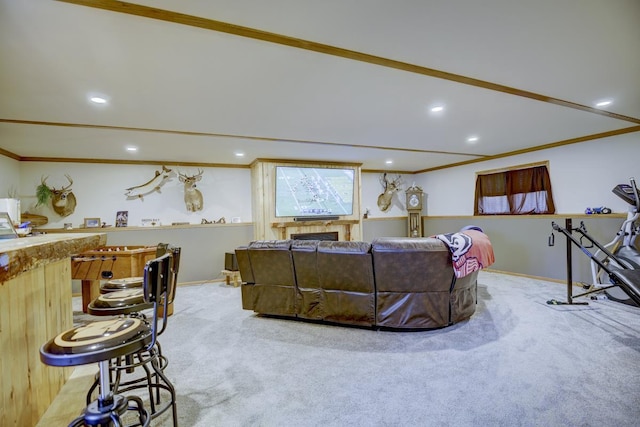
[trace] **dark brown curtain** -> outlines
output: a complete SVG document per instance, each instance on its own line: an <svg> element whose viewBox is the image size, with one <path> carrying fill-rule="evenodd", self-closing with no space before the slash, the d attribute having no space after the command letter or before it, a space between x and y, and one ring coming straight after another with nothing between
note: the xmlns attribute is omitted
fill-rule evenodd
<svg viewBox="0 0 640 427"><path fill-rule="evenodd" d="M517 215L528 214L555 214L555 206L553 201L550 178L546 166L538 166L530 168L514 170L484 175L478 175L476 182L474 213L476 215L507 214Z"/></svg>
<svg viewBox="0 0 640 427"><path fill-rule="evenodd" d="M481 175L477 175L475 194L474 215L479 215L494 214L494 210L486 206L486 197L491 197L506 196L507 193L506 186L507 181L506 172L502 172L498 173Z"/></svg>

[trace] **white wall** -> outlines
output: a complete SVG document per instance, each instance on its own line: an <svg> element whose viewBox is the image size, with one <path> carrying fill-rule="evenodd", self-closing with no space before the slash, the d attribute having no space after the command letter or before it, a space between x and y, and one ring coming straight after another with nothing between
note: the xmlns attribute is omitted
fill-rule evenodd
<svg viewBox="0 0 640 427"><path fill-rule="evenodd" d="M615 212L626 212L628 205L612 193L612 188L619 183L628 183L631 176L640 181L640 135L635 133L575 144L540 151L421 174L416 179L417 184L421 184L426 195L428 216L473 215L473 207L476 171L482 171L548 160L556 210L557 214L570 214L583 213L586 208L604 206L611 208Z"/></svg>
<svg viewBox="0 0 640 427"><path fill-rule="evenodd" d="M200 223L202 219L217 220L224 216L228 223L234 217L240 217L242 222L251 222L251 177L249 168L204 168L203 178L197 187L204 194L204 210L196 213L187 213L183 199L183 186L175 176L162 187L161 193L153 193L140 200L127 200L124 194L126 188L142 184L151 179L161 166L32 162L20 162L0 155L0 196L5 197L11 188L18 189L23 211L49 216L49 224L45 227L59 228L69 221L76 227L83 223L85 217L98 217L109 224L114 224L116 211L129 210L129 226L138 226L142 218L159 218L162 224L177 222ZM557 214L581 214L586 207L608 206L616 212L625 212L628 206L610 191L617 183L627 183L631 175L640 180L640 134L630 134L566 146L416 175L404 174L405 187L415 183L424 189L426 200L425 214L432 216L473 215L475 172L549 160ZM75 213L66 218L59 217L49 206L36 208L35 192L42 176L48 176L47 184L58 188L67 184L64 174L69 174L74 180L73 190L78 202ZM377 218L405 216L404 191L397 193L389 210L383 213L377 206L377 197L383 191L379 181L380 173L361 173L361 210L369 209L371 218ZM187 174L195 174L198 168L173 168Z"/></svg>
<svg viewBox="0 0 640 427"><path fill-rule="evenodd" d="M20 162L11 158L1 155L0 156L0 198L7 198L15 195L11 193L19 193L19 178Z"/></svg>
<svg viewBox="0 0 640 427"><path fill-rule="evenodd" d="M383 188L380 182L380 173L363 173L361 175L362 190L361 191L361 210L364 215L365 209L369 209L369 218L397 217L406 215L405 198L405 189L413 184L416 179L421 178L417 175L409 174L401 174L403 182L403 188L393 196L391 207L385 212L381 211L377 204L377 198L383 192Z"/></svg>
<svg viewBox="0 0 640 427"><path fill-rule="evenodd" d="M140 199L127 200L124 189L145 183L155 176L155 170L161 170L161 166L146 165L83 164L77 163L20 162L19 173L20 177L19 192L23 212L44 215L50 219L45 228L60 228L69 221L76 228L83 224L85 217L97 217L110 225L115 225L116 211L129 211L129 226L140 226L143 218L158 218L162 225L169 225L173 222L188 222L194 224L200 224L203 218L209 220L218 220L223 216L228 223L234 217L240 217L242 222L251 222L251 193L250 170L243 168L204 168L203 178L196 187L202 192L204 200L204 210L196 212L187 212L184 200L183 184L174 175L161 188L161 192L154 192ZM74 213L67 217L63 218L56 214L49 205L36 208L36 189L41 181L41 177L48 177L47 185L59 188L68 184L65 174L69 174L73 180L72 188L77 200L77 206ZM176 167L165 165L173 170L192 175L198 172L198 168Z"/></svg>
<svg viewBox="0 0 640 427"><path fill-rule="evenodd" d="M163 185L160 193L152 193L142 199L128 200L124 189L148 182L162 166L144 165L93 164L46 162L20 162L0 155L0 174L2 178L0 191L13 185L21 199L22 211L47 216L50 222L42 228L60 228L69 221L76 228L84 223L84 218L97 217L108 224L114 225L116 212L122 210L129 211L129 226L139 226L142 218L159 218L162 224L168 225L174 222L188 222L198 225L203 218L210 220L218 220L223 216L229 223L233 217L240 217L242 222L251 222L251 173L249 168L204 168L203 179L197 184L204 197L204 210L196 213L187 213L183 199L183 186L175 176ZM73 214L65 218L58 216L49 205L36 208L36 189L43 177L47 177L47 185L59 188L68 184L65 174L69 174L74 182L72 188L77 200L77 207ZM377 197L382 191L378 173L363 173L361 177L362 199L362 209L369 207L371 217L396 217L405 215L403 190L394 196L391 208L383 213L377 206ZM167 167L189 174L197 173L197 168L176 168L168 164ZM403 175L410 186L417 175Z"/></svg>

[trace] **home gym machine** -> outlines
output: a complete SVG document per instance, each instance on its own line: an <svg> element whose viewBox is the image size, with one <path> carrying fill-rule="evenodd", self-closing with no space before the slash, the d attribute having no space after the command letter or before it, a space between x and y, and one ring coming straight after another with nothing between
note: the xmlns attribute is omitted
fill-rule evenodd
<svg viewBox="0 0 640 427"><path fill-rule="evenodd" d="M624 184L620 184L613 188L612 192L629 204L626 220L622 224L614 239L603 246L615 255L616 260L608 258L604 252L599 249L594 255L616 268L637 270L640 269L640 252L636 246L636 238L640 231L640 225L636 223L640 215L640 192L637 188L634 178L630 178L630 185ZM597 286L610 283L606 270L603 270L596 262L591 262L591 268L593 280L593 284ZM628 296L619 289L614 287L605 291L608 298L618 302L630 304L632 303Z"/></svg>
<svg viewBox="0 0 640 427"><path fill-rule="evenodd" d="M552 229L566 235L567 243L567 302L562 302L555 300L546 301L550 304L589 304L585 302L574 302L572 299L604 291L610 299L640 307L640 253L635 246L635 239L640 229L635 223L638 218L640 210L640 192L636 186L635 181L632 177L629 185L621 184L614 187L613 192L631 205L627 217L613 241L604 246L587 233L585 225L582 221L579 227L573 228L571 219L566 219L565 228L552 221ZM572 251L571 242L577 246L590 258L594 282L587 292L576 295L572 294L573 285L572 274ZM552 232L548 242L549 246L554 246L554 236ZM594 247L598 248L595 253L591 253L589 249ZM588 245L583 245L583 239L589 241ZM574 232L580 235L579 239L574 236Z"/></svg>

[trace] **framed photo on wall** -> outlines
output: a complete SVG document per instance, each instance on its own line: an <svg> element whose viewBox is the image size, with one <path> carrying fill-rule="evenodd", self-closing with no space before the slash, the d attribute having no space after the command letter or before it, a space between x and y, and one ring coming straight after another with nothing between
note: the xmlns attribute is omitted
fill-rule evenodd
<svg viewBox="0 0 640 427"><path fill-rule="evenodd" d="M118 211L116 217L116 227L127 227L128 223L128 211Z"/></svg>
<svg viewBox="0 0 640 427"><path fill-rule="evenodd" d="M84 224L85 228L99 228L101 225L100 218L85 218L84 220Z"/></svg>

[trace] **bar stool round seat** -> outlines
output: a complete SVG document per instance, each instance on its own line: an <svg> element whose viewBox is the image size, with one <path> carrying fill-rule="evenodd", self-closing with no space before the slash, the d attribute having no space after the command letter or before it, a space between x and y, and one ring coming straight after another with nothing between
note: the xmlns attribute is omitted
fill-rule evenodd
<svg viewBox="0 0 640 427"><path fill-rule="evenodd" d="M144 294L142 289L133 289L129 290L125 290L105 293L100 295L87 306L87 313L96 316L115 316L123 314L129 314L135 312L139 312L147 309L152 308L152 304L144 302Z"/></svg>
<svg viewBox="0 0 640 427"><path fill-rule="evenodd" d="M131 289L142 289L143 283L143 277L130 277L126 278L118 279L113 279L108 281L100 287L100 293L103 294L119 291Z"/></svg>
<svg viewBox="0 0 640 427"><path fill-rule="evenodd" d="M86 325L75 327L61 333L43 345L40 352L42 362L51 366L75 366L89 364L111 359L141 351L152 342L152 334L149 325L141 319L129 317L119 318L92 322Z"/></svg>

